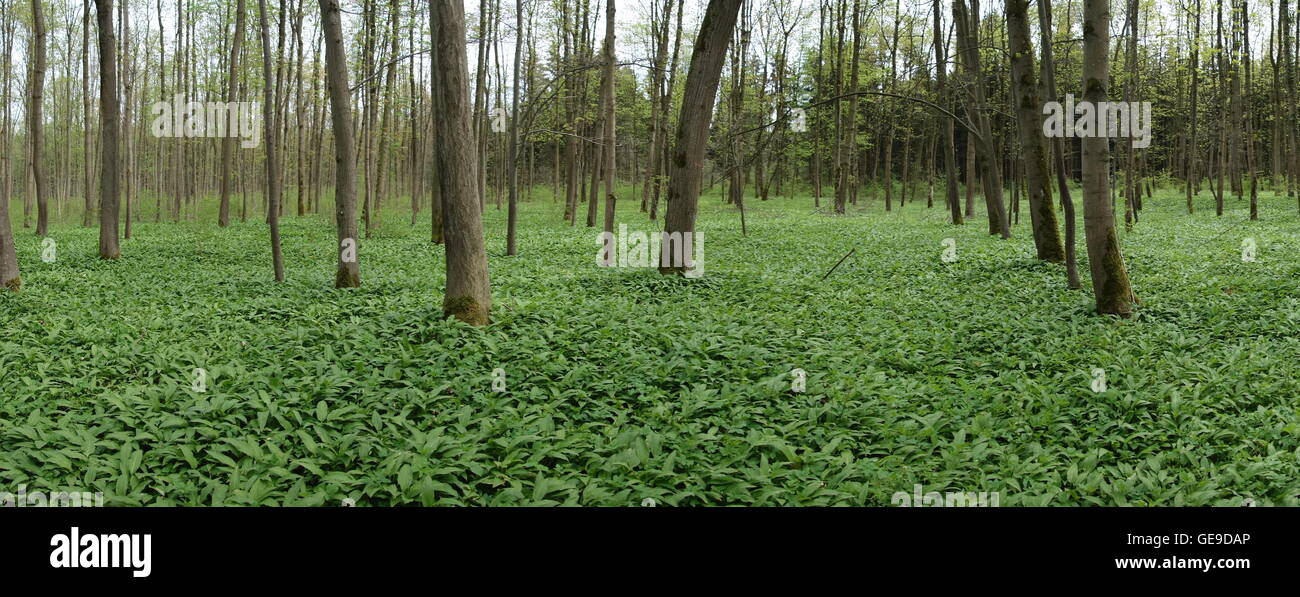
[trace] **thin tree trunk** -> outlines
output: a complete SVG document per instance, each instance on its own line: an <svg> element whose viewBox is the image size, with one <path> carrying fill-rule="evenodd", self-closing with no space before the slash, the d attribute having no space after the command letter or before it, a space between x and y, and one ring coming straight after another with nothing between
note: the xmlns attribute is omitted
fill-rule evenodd
<svg viewBox="0 0 1300 597"><path fill-rule="evenodd" d="M666 194L666 183L664 182L668 168L667 162L671 151L671 142L667 137L669 126L668 117L671 112L673 91L675 89L679 65L681 45L683 38L683 24L684 0L678 0L676 12L676 18L674 48L669 67L668 82L664 89L664 94L660 104L664 115L663 130L664 141L661 143L660 170L654 174L661 177L655 188L654 195L651 200L649 215L650 221L655 221L658 214L658 206L662 189Z"/></svg>
<svg viewBox="0 0 1300 597"><path fill-rule="evenodd" d="M114 260L120 258L119 239L119 178L118 174L120 133L119 104L117 93L116 46L113 22L113 0L96 0L100 80L100 115L103 132L100 181L100 219L99 254L102 259Z"/></svg>
<svg viewBox="0 0 1300 597"><path fill-rule="evenodd" d="M326 68L336 160L335 209L338 244L335 248L338 256L335 283L335 288L354 288L360 286L359 260L359 231L356 216L356 168L350 92L347 68L347 55L343 43L339 0L319 0L326 57Z"/></svg>
<svg viewBox="0 0 1300 597"><path fill-rule="evenodd" d="M1059 233L1048 173L1048 164L1044 145L1042 105L1030 43L1027 0L1005 0L1009 50L1011 58L1011 85L1018 122L1033 235L1038 259L1054 263L1064 262L1065 256Z"/></svg>
<svg viewBox="0 0 1300 597"><path fill-rule="evenodd" d="M1216 171L1217 189L1215 193L1216 203L1216 216L1222 216L1224 211L1224 184L1228 169L1228 139L1227 135L1228 119L1228 98L1226 92L1226 78L1224 54L1222 14L1221 1L1217 7L1216 18L1216 37L1215 56L1216 72L1219 83L1218 90L1219 110L1219 140L1217 152L1218 160Z"/></svg>
<svg viewBox="0 0 1300 597"><path fill-rule="evenodd" d="M666 134L664 123L669 108L661 105L664 82L663 70L668 59L668 34L672 17L673 0L665 0L661 14L661 20L657 21L651 16L652 39L655 45L655 53L652 65L653 69L648 78L650 82L649 97L652 107L650 118L650 138L648 163L642 196L641 208L643 212L648 212L650 194L659 192L658 175L662 150L661 145L665 142ZM652 10L657 5L652 2Z"/></svg>
<svg viewBox="0 0 1300 597"><path fill-rule="evenodd" d="M1064 152L1064 139L1057 137L1051 140L1054 167L1065 221L1065 249L1068 287L1073 290L1081 289L1081 282L1078 271L1076 248L1076 213L1068 182ZM1053 101L1057 99L1053 53L1053 37L1051 25L1051 0L1039 0L1038 7L1039 12L1042 84L1046 97Z"/></svg>
<svg viewBox="0 0 1300 597"><path fill-rule="evenodd" d="M1250 220L1258 220L1258 177L1254 139L1254 116L1251 109L1250 92L1252 88L1252 71L1249 28L1249 9L1248 0L1241 0L1241 7L1238 12L1241 25L1241 36L1244 41L1242 45L1244 54L1246 97L1242 99L1246 115L1245 130L1245 167L1248 173L1250 188Z"/></svg>
<svg viewBox="0 0 1300 597"><path fill-rule="evenodd" d="M604 155L605 198L604 231L613 234L616 204L615 186L617 162L615 115L615 45L616 41L615 28L615 0L608 0L606 11L606 35L604 45L604 64L602 80L602 111Z"/></svg>
<svg viewBox="0 0 1300 597"><path fill-rule="evenodd" d="M46 31L43 6L41 0L32 0L33 30L34 37L32 51L33 55L28 88L30 100L27 118L31 152L29 157L33 178L37 212L37 220L36 235L42 237L48 236L48 194L43 155L43 92L45 85L46 55ZM114 53L114 47L110 45L110 53Z"/></svg>
<svg viewBox="0 0 1300 597"><path fill-rule="evenodd" d="M963 62L970 91L968 110L968 120L975 126L978 134L973 135L977 153L989 222L989 234L999 234L1005 239L1010 237L1009 221L1002 195L1002 184L997 150L994 146L990 121L985 107L986 97L980 58L978 30L978 3L972 0L968 10L965 0L956 0L953 5L955 23L958 36L958 49L965 57Z"/></svg>
<svg viewBox="0 0 1300 597"><path fill-rule="evenodd" d="M1199 187L1199 173L1197 169L1197 163L1199 152L1198 98L1199 88L1199 50L1201 7L1200 0L1195 0L1195 11L1192 17L1194 22L1191 46L1190 124L1191 140L1188 147L1185 198L1188 214L1194 213L1194 196Z"/></svg>
<svg viewBox="0 0 1300 597"><path fill-rule="evenodd" d="M11 192L11 156L10 79L12 66L9 60L4 60L2 90L0 101L3 106L3 121L0 126L3 132L0 136L0 286L17 293L21 287L21 277L9 211ZM0 5L0 36L3 36L3 51L6 58L12 54L14 8L9 0L4 0Z"/></svg>
<svg viewBox="0 0 1300 597"><path fill-rule="evenodd" d="M507 242L506 255L511 256L517 255L516 229L519 194L518 152L519 136L519 121L518 114L520 107L521 63L522 49L524 44L523 33L523 0L516 0L516 33L513 72L512 97L510 120L510 137L508 149L509 192L507 222Z"/></svg>
<svg viewBox="0 0 1300 597"><path fill-rule="evenodd" d="M958 191L956 163L954 120L946 115L939 118L939 126L943 129L944 139L944 157L946 192L947 203L950 210L952 225L964 225L964 219ZM952 111L951 93L947 77L947 54L943 44L941 0L932 0L933 20L933 42L936 61L936 70L937 92L943 100L940 102Z"/></svg>
<svg viewBox="0 0 1300 597"><path fill-rule="evenodd" d="M91 155L93 150L92 140L90 78L89 71L89 40L91 7L90 0L83 0L83 8L82 83L84 132L83 136L84 164L83 170L84 206L82 225L88 227L94 225L95 201L92 189L93 179ZM166 91L164 79L162 91L165 97Z"/></svg>
<svg viewBox="0 0 1300 597"><path fill-rule="evenodd" d="M265 123L266 167L266 191L268 195L268 217L270 229L274 277L277 282L282 282L285 278L280 242L279 224L281 192L279 175L278 148L279 121L277 120L275 107L279 100L278 96L279 88L274 85L271 54L269 25L267 19L266 0L259 0L259 15L262 44L263 70L265 80L263 114ZM282 20L288 16L281 14Z"/></svg>
<svg viewBox="0 0 1300 597"><path fill-rule="evenodd" d="M237 81L240 51L242 47L245 23L245 0L237 0L233 40L230 54L229 71L226 100L229 106L236 102ZM228 134L221 141L221 160L220 199L218 223L220 227L227 227L230 222L230 169L232 158L234 139L233 135Z"/></svg>
<svg viewBox="0 0 1300 597"><path fill-rule="evenodd" d="M131 128L133 124L134 71L133 62L130 52L131 44L129 24L129 0L122 0L120 7L120 16L122 36L120 47L124 66L123 87L123 100L125 104L123 110L122 131L123 141L122 178L125 188L124 239L130 239L133 233L132 208L134 189L134 146Z"/></svg>

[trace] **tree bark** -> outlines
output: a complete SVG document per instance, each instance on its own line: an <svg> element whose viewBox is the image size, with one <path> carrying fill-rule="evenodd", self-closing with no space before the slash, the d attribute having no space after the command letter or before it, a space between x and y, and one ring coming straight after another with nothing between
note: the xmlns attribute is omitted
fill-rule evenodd
<svg viewBox="0 0 1300 597"><path fill-rule="evenodd" d="M132 218L133 212L134 178L134 147L132 131L134 100L134 64L130 52L131 44L129 22L129 1L123 0L120 6L120 14L122 37L120 45L124 71L122 88L124 101L122 126L123 148L122 165L125 203L124 238L128 239L132 238L133 228Z"/></svg>
<svg viewBox="0 0 1300 597"><path fill-rule="evenodd" d="M120 258L119 239L119 185L118 168L120 135L119 104L117 93L116 46L113 22L113 0L96 0L100 73L100 115L103 132L101 148L100 195L100 217L99 254L101 258L114 260Z"/></svg>
<svg viewBox="0 0 1300 597"><path fill-rule="evenodd" d="M1065 247L1068 287L1073 290L1081 289L1081 282L1078 271L1076 248L1076 212L1068 183L1064 153L1064 139L1057 137L1051 140L1055 173L1065 221ZM1051 26L1051 0L1039 0L1040 42L1042 57L1042 86L1047 97L1053 100L1057 98L1053 52L1052 48L1054 39Z"/></svg>
<svg viewBox="0 0 1300 597"><path fill-rule="evenodd" d="M1135 300L1119 245L1110 195L1108 138L1100 136L1083 137L1083 174L1085 231L1097 312L1128 317ZM1083 99L1095 105L1108 101L1110 8L1108 0L1084 0L1084 28Z"/></svg>
<svg viewBox="0 0 1300 597"><path fill-rule="evenodd" d="M1064 262L1064 249L1061 242L1053 203L1043 136L1042 102L1038 90L1033 56L1029 41L1028 0L1006 0L1005 6L1011 67L1011 83L1015 110L1018 120L1033 235L1038 259L1054 263Z"/></svg>
<svg viewBox="0 0 1300 597"><path fill-rule="evenodd" d="M245 0L237 0L236 9L234 36L230 53L229 74L227 85L227 98L228 106L233 104L236 100L237 84L240 51L242 47L245 21ZM221 142L221 166L220 197L218 223L219 227L227 227L230 222L230 166L232 158L234 140L233 135L228 134Z"/></svg>
<svg viewBox="0 0 1300 597"><path fill-rule="evenodd" d="M976 128L978 134L973 135L975 145L978 149L976 156L979 167L989 221L989 235L999 234L1005 239L1011 237L1008 217L1002 195L1002 184L997 150L993 144L991 127L986 108L987 103L980 58L978 30L978 5L972 0L971 7L967 9L966 0L954 0L953 7L957 36L958 52L964 55L963 63L970 92L968 100L968 119Z"/></svg>
<svg viewBox="0 0 1300 597"><path fill-rule="evenodd" d="M1250 220L1258 220L1258 178L1254 137L1254 118L1249 93L1252 88L1252 72L1249 23L1249 11L1248 0L1241 0L1241 7L1238 12L1241 29L1241 36L1244 41L1241 45L1244 53L1245 77L1245 88L1247 92L1247 96L1241 100L1245 105L1245 168L1247 172L1250 186Z"/></svg>
<svg viewBox="0 0 1300 597"><path fill-rule="evenodd" d="M491 290L480 208L474 204L478 194L478 167L468 93L468 70L464 18L464 3L460 0L430 0L433 48L437 67L434 71L438 140L437 158L440 164L440 183L444 206L444 235L446 242L446 292L443 305L444 315L472 325L485 325L489 322L491 307Z"/></svg>
<svg viewBox="0 0 1300 597"><path fill-rule="evenodd" d="M347 58L342 38L339 0L319 0L326 53L326 68L336 159L335 214L338 243L335 249L338 256L335 284L335 288L354 288L360 286L359 260L359 231L356 216L356 158L351 109L351 95L348 81Z"/></svg>
<svg viewBox="0 0 1300 597"><path fill-rule="evenodd" d="M674 0L665 0L659 21L652 18L651 26L655 52L652 64L653 69L648 78L650 83L648 95L651 103L649 156L642 196L642 211L648 211L650 196L660 194L659 174L661 163L662 147L666 139L665 121L669 106L663 106L661 100L664 93L664 71L668 58L668 33L670 29ZM657 5L652 2L652 9Z"/></svg>
<svg viewBox="0 0 1300 597"><path fill-rule="evenodd" d="M507 242L506 255L511 256L517 255L516 239L517 215L519 192L519 167L518 163L519 121L522 48L524 44L523 28L523 0L516 0L516 33L513 72L512 97L510 124L510 137L508 151L509 190L507 224Z"/></svg>
<svg viewBox="0 0 1300 597"><path fill-rule="evenodd" d="M671 111L673 91L675 89L683 37L683 24L684 0L678 0L676 12L676 21L673 53L669 65L668 82L664 89L663 96L660 103L663 111L663 139L660 145L660 170L655 174L661 177L656 184L649 211L649 217L651 221L657 220L659 200L662 192L666 193L666 184L663 180L666 174L668 167L667 163L670 158L670 144L667 137L669 127L668 116Z"/></svg>
<svg viewBox="0 0 1300 597"><path fill-rule="evenodd" d="M41 0L32 0L33 31L34 37L32 51L33 55L28 88L30 101L27 116L31 152L30 161L37 207L37 220L36 235L42 237L48 236L48 193L43 161L43 91L45 84L46 56L46 31L43 6ZM114 51L110 45L110 52Z"/></svg>
<svg viewBox="0 0 1300 597"><path fill-rule="evenodd" d="M1191 46L1190 124L1190 134L1191 138L1188 149L1185 200L1188 214L1194 213L1194 200L1199 184L1199 173L1197 169L1197 163L1199 151L1198 99L1199 87L1199 48L1201 7L1200 0L1196 0L1194 12L1192 18L1194 22Z"/></svg>
<svg viewBox="0 0 1300 597"><path fill-rule="evenodd" d="M82 225L88 227L94 225L95 200L92 190L93 178L91 157L93 150L92 142L91 105L89 63L89 40L91 7L90 0L84 0L83 11L82 80L84 132L83 137L84 165L83 169L84 207ZM162 92L165 98L166 90L164 79Z"/></svg>
<svg viewBox="0 0 1300 597"><path fill-rule="evenodd" d="M669 165L668 205L665 220L663 255L659 268L661 274L684 275L693 265L685 251L684 242L668 242L672 233L680 233L683 239L688 233L695 236L695 225L706 147L723 64L742 0L710 0L703 19L695 46L686 83L673 153Z"/></svg>
<svg viewBox="0 0 1300 597"><path fill-rule="evenodd" d="M270 230L274 277L277 282L284 281L284 269L281 251L279 228L281 181L279 176L278 147L279 122L275 115L279 88L274 82L271 57L270 38L266 7L266 0L259 0L259 15L262 45L263 71L265 81L263 113L266 133L264 141L266 148L266 192L268 196L268 219ZM282 19L288 15L282 15Z"/></svg>
<svg viewBox="0 0 1300 597"><path fill-rule="evenodd" d="M939 117L939 125L943 130L944 140L943 144L947 203L950 211L952 223L956 225L964 225L964 219L958 191L955 145L955 125L952 118L946 115ZM947 72L947 54L944 47L942 33L942 19L941 0L932 0L933 20L933 42L936 59L936 70L937 92L941 98L940 103L951 110L951 92L948 85Z"/></svg>
<svg viewBox="0 0 1300 597"><path fill-rule="evenodd" d="M613 234L616 206L615 186L617 162L615 115L615 45L616 41L615 24L615 0L608 0L606 11L606 35L604 43L604 63L602 81L602 111L604 158L603 171L605 179L605 198L604 231Z"/></svg>
<svg viewBox="0 0 1300 597"><path fill-rule="evenodd" d="M12 65L7 59L3 67L3 91L0 97L3 107L3 121L0 126L4 133L0 137L0 199L0 286L12 291L19 291L21 287L21 279L9 212L12 155L11 155L10 80ZM3 48L4 56L11 56L13 37L13 5L6 1L0 11L0 33L3 37Z"/></svg>

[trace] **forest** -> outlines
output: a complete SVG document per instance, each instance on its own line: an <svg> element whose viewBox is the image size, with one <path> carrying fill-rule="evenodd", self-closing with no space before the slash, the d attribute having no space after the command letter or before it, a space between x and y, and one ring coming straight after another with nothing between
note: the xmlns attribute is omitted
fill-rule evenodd
<svg viewBox="0 0 1300 597"><path fill-rule="evenodd" d="M164 0L0 0L0 502L35 493L93 492L107 505L278 506L517 505L672 506L930 505L931 497L988 506L1300 506L1300 19L1295 0Z"/></svg>

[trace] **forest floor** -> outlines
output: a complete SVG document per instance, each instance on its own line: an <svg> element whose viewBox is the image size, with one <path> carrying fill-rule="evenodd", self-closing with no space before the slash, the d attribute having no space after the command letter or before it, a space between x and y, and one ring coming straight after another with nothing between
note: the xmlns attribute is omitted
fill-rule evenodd
<svg viewBox="0 0 1300 597"><path fill-rule="evenodd" d="M1010 242L989 236L979 215L957 229L922 201L884 214L880 200L859 203L846 218L813 212L810 197L748 202L749 235L741 237L737 212L711 195L700 202L707 270L696 281L662 277L655 270L597 268L597 231L560 224L560 207L542 190L521 209L518 257L504 258L505 212L488 205L487 218L495 323L480 330L442 319L443 249L429 244L427 215L412 229L408 212L393 211L360 248L361 289L332 289L336 241L331 214L282 218L287 283L273 282L266 226L255 220L220 230L206 211L201 222L140 224L115 263L96 259L97 232L68 218L53 225L58 259L42 263L40 241L15 217L24 290L0 303L0 491L103 491L108 504L285 505L499 504L668 505L888 505L895 491L999 492L1001 505L1239 505L1297 505L1300 494L1300 221L1294 199L1264 195L1259 222L1247 222L1246 202L1229 199L1228 214L1216 218L1208 192L1189 217L1175 189L1147 200L1141 223L1121 239L1140 307L1129 321L1094 315L1080 218L1080 258L1085 290L1067 291L1063 267L1035 261L1026 208ZM619 217L634 232L656 229L625 199ZM1243 262L1242 243L1249 236L1258 246L1255 262ZM955 238L957 262L943 261L944 238ZM795 368L806 371L806 391L791 391ZM823 282L822 277L851 249L857 250ZM492 391L503 373L505 392Z"/></svg>

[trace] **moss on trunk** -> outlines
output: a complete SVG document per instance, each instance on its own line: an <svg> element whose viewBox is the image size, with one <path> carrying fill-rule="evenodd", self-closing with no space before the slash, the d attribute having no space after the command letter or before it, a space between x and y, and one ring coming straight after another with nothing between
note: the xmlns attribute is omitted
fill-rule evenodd
<svg viewBox="0 0 1300 597"><path fill-rule="evenodd" d="M340 268L336 272L335 288L355 288L360 287L359 275L346 269Z"/></svg>
<svg viewBox="0 0 1300 597"><path fill-rule="evenodd" d="M477 300L470 296L462 296L458 297L449 297L445 299L443 309L445 317L454 317L462 322L477 326L486 325L490 322L488 314L481 306Z"/></svg>
<svg viewBox="0 0 1300 597"><path fill-rule="evenodd" d="M1102 265L1105 273L1104 282L1096 299L1098 312L1102 314L1111 314L1123 317L1130 317L1132 304L1137 299L1132 291L1130 283L1119 247L1113 226L1107 233L1104 255Z"/></svg>

